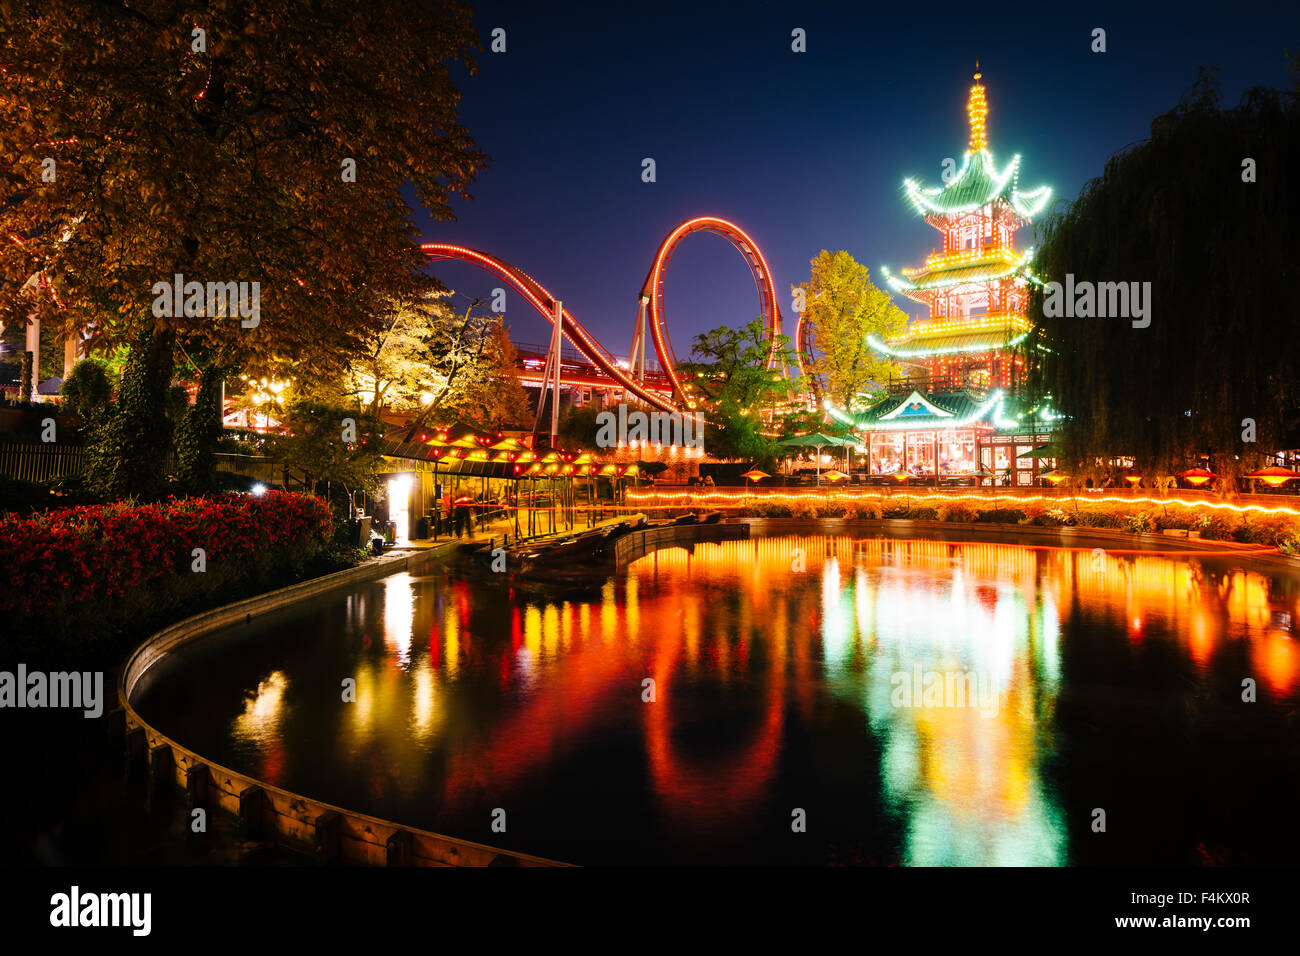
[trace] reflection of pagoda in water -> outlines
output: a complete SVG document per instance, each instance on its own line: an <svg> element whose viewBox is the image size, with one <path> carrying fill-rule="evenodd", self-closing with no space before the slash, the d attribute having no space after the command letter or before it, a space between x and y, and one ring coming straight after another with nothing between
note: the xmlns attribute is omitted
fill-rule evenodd
<svg viewBox="0 0 1300 956"><path fill-rule="evenodd" d="M1048 409L1027 408L1013 396L1025 378L1022 349L1032 326L1026 316L1029 283L1039 282L1027 266L1033 250L1018 252L1013 235L1045 206L1051 192L1046 186L1023 192L1019 185L1020 155L999 167L988 147L985 122L988 105L978 69L968 100L969 140L962 165L943 186L928 188L908 179L904 192L919 214L942 235L942 249L929 255L921 268L903 270L901 278L882 270L892 288L927 307L930 317L913 323L904 334L885 342L870 336L871 347L905 367L906 377L891 381L889 397L854 417L831 410L863 432L870 432L870 474L905 478L990 483L1001 480L1020 485L1033 485L1038 473L1035 458L1018 458L1049 438L1047 425L1057 417Z"/></svg>

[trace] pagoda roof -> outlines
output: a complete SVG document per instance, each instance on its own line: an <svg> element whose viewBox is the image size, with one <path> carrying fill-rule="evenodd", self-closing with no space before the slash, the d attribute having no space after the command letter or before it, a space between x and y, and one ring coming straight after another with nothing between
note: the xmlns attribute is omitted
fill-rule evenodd
<svg viewBox="0 0 1300 956"><path fill-rule="evenodd" d="M998 329L960 332L945 335L907 336L885 343L872 336L868 336L868 343L875 351L897 358L921 358L939 354L966 353L980 353L1013 347L1024 340L1028 332L1008 325Z"/></svg>
<svg viewBox="0 0 1300 956"><path fill-rule="evenodd" d="M1014 424L1005 418L1004 411L1007 399L1002 391L996 390L982 396L967 390L923 393L915 389L906 395L893 395L854 416L855 428L868 431L888 431L969 428L981 425L996 427Z"/></svg>
<svg viewBox="0 0 1300 956"><path fill-rule="evenodd" d="M905 180L905 193L920 214L927 217L934 215L945 217L971 213L991 203L1002 202L1027 221L1040 211L1050 197L1051 189L1047 186L1024 192L1019 189L1020 156L1016 154L1004 168L998 169L991 153L986 147L973 152L967 150L962 168L952 180L940 187L925 187L911 179Z"/></svg>
<svg viewBox="0 0 1300 956"><path fill-rule="evenodd" d="M1013 259L1003 251L983 259L952 264L924 271L911 278L893 275L886 266L881 269L887 283L895 290L919 302L927 302L934 292L969 284L980 284L1001 279L1021 279L1036 283L1040 281L1029 268L1028 263L1034 252L1031 248L1018 258Z"/></svg>

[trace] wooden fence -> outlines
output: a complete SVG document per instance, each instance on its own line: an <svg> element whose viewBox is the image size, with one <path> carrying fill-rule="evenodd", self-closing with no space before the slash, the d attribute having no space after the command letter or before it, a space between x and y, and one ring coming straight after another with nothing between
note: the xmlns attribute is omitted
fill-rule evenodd
<svg viewBox="0 0 1300 956"><path fill-rule="evenodd" d="M85 447L47 443L0 442L0 476L29 481L43 481L79 474L83 471L86 461L86 451Z"/></svg>

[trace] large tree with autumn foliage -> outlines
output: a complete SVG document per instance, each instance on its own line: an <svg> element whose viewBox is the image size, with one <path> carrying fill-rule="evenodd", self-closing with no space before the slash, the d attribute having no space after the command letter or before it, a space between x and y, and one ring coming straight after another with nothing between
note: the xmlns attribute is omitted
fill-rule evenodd
<svg viewBox="0 0 1300 956"><path fill-rule="evenodd" d="M469 50L478 46L468 7L448 0L313 0L213 0L197 5L179 0L0 0L0 234L14 239L0 244L0 304L7 322L34 314L64 329L95 329L104 341L148 347L142 369L155 382L170 380L178 350L202 364L209 359L256 374L337 374L391 319L392 303L417 299L431 288L404 187L437 219L451 219L450 200L463 196L485 160L457 119L459 98L451 70L474 69ZM152 286L180 274L189 282L260 282L260 323L247 329L233 318L206 315L154 316Z"/></svg>

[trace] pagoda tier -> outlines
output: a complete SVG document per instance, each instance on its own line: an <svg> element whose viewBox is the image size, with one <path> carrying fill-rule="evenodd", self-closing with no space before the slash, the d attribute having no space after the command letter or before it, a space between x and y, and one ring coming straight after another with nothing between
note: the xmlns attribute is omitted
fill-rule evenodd
<svg viewBox="0 0 1300 956"><path fill-rule="evenodd" d="M970 139L961 169L942 187L924 187L910 179L905 182L905 193L920 215L942 235L942 249L932 253L921 268L902 270L901 277L881 269L890 287L928 308L930 318L914 323L904 334L883 342L871 338L868 344L883 354L926 370L932 378L969 374L970 383L1011 387L1023 364L1014 355L1001 356L1024 340L1031 326L1025 317L1029 284L1040 282L1028 266L1033 251L1017 252L1013 234L1043 208L1051 195L1047 186L1025 192L1019 188L1020 156L999 168L987 146L985 92L977 70L969 101Z"/></svg>

